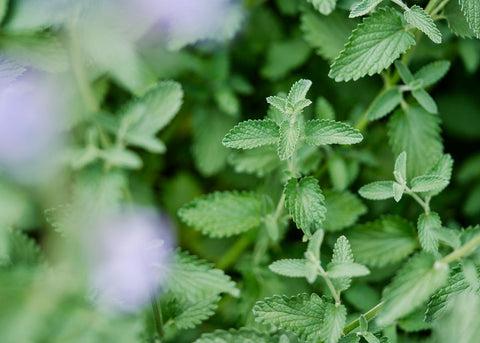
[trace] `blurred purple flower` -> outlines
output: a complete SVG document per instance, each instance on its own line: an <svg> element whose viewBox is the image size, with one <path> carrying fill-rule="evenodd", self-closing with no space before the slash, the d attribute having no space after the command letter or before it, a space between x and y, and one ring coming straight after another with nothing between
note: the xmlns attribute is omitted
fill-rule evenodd
<svg viewBox="0 0 480 343"><path fill-rule="evenodd" d="M17 75L14 80L0 80L0 168L7 172L12 177L22 182L33 183L44 179L47 174L52 171L53 160L61 144L60 133L60 115L62 111L61 98L54 86L54 81L41 74L28 71L21 75Z"/></svg>
<svg viewBox="0 0 480 343"><path fill-rule="evenodd" d="M122 312L131 312L141 307L160 289L174 244L169 222L152 211L144 209L137 209L127 213L115 213L107 216L101 220L94 227L94 231L88 236L88 255L90 267L91 284L95 294L95 300L100 306L110 310Z"/></svg>

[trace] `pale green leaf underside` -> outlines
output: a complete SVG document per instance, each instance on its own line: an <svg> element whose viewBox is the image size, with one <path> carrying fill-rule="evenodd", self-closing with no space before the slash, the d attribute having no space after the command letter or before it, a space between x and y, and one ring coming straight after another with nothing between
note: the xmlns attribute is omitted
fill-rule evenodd
<svg viewBox="0 0 480 343"><path fill-rule="evenodd" d="M291 331L298 335L302 339L308 342L319 342L322 338L321 334L323 319L324 307L325 305L322 299L316 294L309 295L304 293L293 297L281 296L275 296L256 303L253 311L257 321L271 324L278 328Z"/></svg>
<svg viewBox="0 0 480 343"><path fill-rule="evenodd" d="M406 112L399 110L392 116L388 125L388 132L393 151L396 154L406 151L409 161L407 168L407 175L411 178L419 175L423 175L441 156L443 151L443 146L440 134L440 120L438 116L426 112L423 108L416 106L410 106Z"/></svg>
<svg viewBox="0 0 480 343"><path fill-rule="evenodd" d="M410 32L406 31L398 14L392 8L386 8L378 11L365 19L352 34L344 49L332 64L329 76L337 81L343 81L356 80L366 75L372 75L379 72L388 67L403 53L407 51L411 46L415 44L414 35Z"/></svg>
<svg viewBox="0 0 480 343"><path fill-rule="evenodd" d="M414 5L409 9L404 12L404 17L407 22L415 27L424 33L434 42L438 44L442 42L442 37L440 32L430 15L426 13L424 9L416 5Z"/></svg>
<svg viewBox="0 0 480 343"><path fill-rule="evenodd" d="M349 125L344 123L326 119L316 119L307 122L305 126L305 139L308 144L313 145L342 144L355 144L361 142L363 138L362 134L357 130L353 128Z"/></svg>
<svg viewBox="0 0 480 343"><path fill-rule="evenodd" d="M278 338L274 338L264 333L259 332L254 329L241 328L237 330L233 329L227 330L217 330L211 333L207 333L202 335L201 337L194 341L194 343L279 343Z"/></svg>
<svg viewBox="0 0 480 343"><path fill-rule="evenodd" d="M442 224L440 218L438 214L434 212L431 212L427 214L424 213L419 216L417 224L418 234L420 243L424 251L431 253L435 253L438 252L438 247L439 245L438 240L435 234L435 230L441 228Z"/></svg>
<svg viewBox="0 0 480 343"><path fill-rule="evenodd" d="M410 223L399 217L393 216L388 216L375 221L353 227L347 234L349 240L355 257L357 261L372 267L379 267L399 262L412 253L418 246L417 239L414 227Z"/></svg>
<svg viewBox="0 0 480 343"><path fill-rule="evenodd" d="M391 283L384 289L383 296L384 305L377 318L379 325L387 325L411 312L427 300L434 292L445 284L449 275L449 267L445 264L436 264L432 255L420 253L411 258L399 271Z"/></svg>
<svg viewBox="0 0 480 343"><path fill-rule="evenodd" d="M179 212L179 216L184 222L198 230L212 237L223 237L235 235L257 227L261 224L262 216L262 201L260 196L253 193L241 192L217 192L197 199L181 208Z"/></svg>
<svg viewBox="0 0 480 343"><path fill-rule="evenodd" d="M441 192L448 184L451 178L453 165L453 161L452 157L448 154L443 154L438 160L433 167L429 169L425 175L428 176L438 176L448 181L445 186L437 188L429 192L428 191L428 195L434 196Z"/></svg>
<svg viewBox="0 0 480 343"><path fill-rule="evenodd" d="M337 343L339 339L342 335L346 320L347 311L345 305L337 305L330 303L326 303L325 306L324 320L321 333L322 342L327 343Z"/></svg>
<svg viewBox="0 0 480 343"><path fill-rule="evenodd" d="M362 0L360 1L355 3L352 7L349 16L349 18L353 18L357 17L362 16L372 11L378 4L382 2L382 0Z"/></svg>
<svg viewBox="0 0 480 343"><path fill-rule="evenodd" d="M393 191L393 187L394 181L377 181L369 184L365 185L359 189L359 194L363 197L370 200L382 200L392 198L394 195Z"/></svg>
<svg viewBox="0 0 480 343"><path fill-rule="evenodd" d="M227 134L223 140L223 145L230 148L243 149L250 149L265 145L277 144L279 139L279 126L272 120L267 119L265 120L247 120L238 124Z"/></svg>
<svg viewBox="0 0 480 343"><path fill-rule="evenodd" d="M279 132L278 153L280 160L287 160L292 156L295 151L296 145L298 141L300 133L300 128L298 122L291 123L287 120L281 124Z"/></svg>
<svg viewBox="0 0 480 343"><path fill-rule="evenodd" d="M428 175L420 176L415 178L411 181L412 191L417 192L422 192L433 191L439 189L443 189L450 181L440 176Z"/></svg>
<svg viewBox="0 0 480 343"><path fill-rule="evenodd" d="M213 265L197 258L197 257L186 252L177 251L174 255L172 265L168 268L165 287L165 290L174 294L175 296L195 302L222 293L228 293L234 296L239 296L239 290L235 287L235 283L220 269L214 269Z"/></svg>
<svg viewBox="0 0 480 343"><path fill-rule="evenodd" d="M317 230L321 228L323 222L326 216L326 209L323 195L317 180L312 177L306 177L298 180L294 178L289 179L285 187L284 192L286 196L286 205L295 222L300 229L308 236Z"/></svg>
<svg viewBox="0 0 480 343"><path fill-rule="evenodd" d="M304 79L300 79L293 84L290 90L287 98L289 103L293 106L299 102L299 101L304 100L306 99L306 95L312 84L313 83L309 80Z"/></svg>
<svg viewBox="0 0 480 343"><path fill-rule="evenodd" d="M338 278L351 277L357 277L364 276L370 274L369 269L361 264L353 262L349 262L345 263L333 263L329 264L327 273L329 277L334 279Z"/></svg>
<svg viewBox="0 0 480 343"><path fill-rule="evenodd" d="M475 34L477 38L480 38L480 2L477 0L459 0L460 5L463 12L470 27Z"/></svg>
<svg viewBox="0 0 480 343"><path fill-rule="evenodd" d="M400 103L402 99L402 95L398 88L394 87L388 89L381 92L373 101L368 108L365 115L367 120L371 121L379 119L385 116L395 109Z"/></svg>
<svg viewBox="0 0 480 343"><path fill-rule="evenodd" d="M313 7L321 13L325 15L329 15L335 8L336 4L336 0L306 0L309 2L313 5Z"/></svg>
<svg viewBox="0 0 480 343"><path fill-rule="evenodd" d="M284 276L291 277L298 277L302 278L305 277L305 269L306 259L283 259L274 262L269 265L269 269L277 274Z"/></svg>

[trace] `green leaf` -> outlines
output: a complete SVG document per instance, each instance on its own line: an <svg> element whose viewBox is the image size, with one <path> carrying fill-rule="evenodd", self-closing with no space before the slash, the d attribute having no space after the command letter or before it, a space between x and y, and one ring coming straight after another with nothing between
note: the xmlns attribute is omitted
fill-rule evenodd
<svg viewBox="0 0 480 343"><path fill-rule="evenodd" d="M309 2L313 5L314 8L324 15L329 15L335 8L336 4L336 0L306 0Z"/></svg>
<svg viewBox="0 0 480 343"><path fill-rule="evenodd" d="M254 174L259 177L262 177L272 172L282 164L283 162L279 160L277 153L276 148L267 146L254 149L236 152L230 155L228 161L234 168L237 173L243 173Z"/></svg>
<svg viewBox="0 0 480 343"><path fill-rule="evenodd" d="M406 111L398 110L391 118L388 124L388 132L390 143L395 154L399 154L405 150L409 159L407 167L407 177L412 178L415 176L422 175L441 157L443 150L443 146L440 134L440 120L438 116L428 113L420 107L414 106L410 106Z"/></svg>
<svg viewBox="0 0 480 343"><path fill-rule="evenodd" d="M340 54L332 65L329 76L337 81L343 81L356 80L366 75L372 75L379 72L388 67L403 53L407 51L415 42L413 34L405 29L397 12L390 8L384 8L374 13L369 17L365 18L355 31L354 30L345 48Z"/></svg>
<svg viewBox="0 0 480 343"><path fill-rule="evenodd" d="M195 164L200 173L205 176L210 176L219 172L224 168L231 150L222 145L222 140L236 122L236 120L230 116L207 108L198 107L193 111L192 121L194 132L192 148L192 152Z"/></svg>
<svg viewBox="0 0 480 343"><path fill-rule="evenodd" d="M402 61L398 60L399 61L395 61L395 67L400 76L402 80L406 85L410 84L415 81L415 80L412 74L409 69Z"/></svg>
<svg viewBox="0 0 480 343"><path fill-rule="evenodd" d="M359 190L359 194L363 197L367 199L374 200L382 200L392 198L394 195L393 191L393 187L394 181L378 181L362 186Z"/></svg>
<svg viewBox="0 0 480 343"><path fill-rule="evenodd" d="M266 78L270 80L278 80L286 76L298 67L302 66L311 54L311 50L309 46L299 35L295 37L287 40L279 41L273 41L267 51L266 62L259 72ZM297 52L294 54L290 53L293 51Z"/></svg>
<svg viewBox="0 0 480 343"><path fill-rule="evenodd" d="M444 16L446 17L448 24L450 28L454 34L463 38L472 38L476 35L470 27L462 11L460 6L459 1L449 1L445 7L444 12Z"/></svg>
<svg viewBox="0 0 480 343"><path fill-rule="evenodd" d="M8 1L10 0L0 0L0 24L1 24L7 12L8 6Z"/></svg>
<svg viewBox="0 0 480 343"><path fill-rule="evenodd" d="M407 155L405 151L401 153L400 153L397 158L395 162L394 171L394 175L396 175L396 178L397 182L401 183L405 183L407 181L406 168Z"/></svg>
<svg viewBox="0 0 480 343"><path fill-rule="evenodd" d="M369 343L380 343L380 341L375 335L370 332L366 332L362 334L362 337Z"/></svg>
<svg viewBox="0 0 480 343"><path fill-rule="evenodd" d="M413 252L417 247L417 239L415 229L412 224L399 217L393 216L387 216L375 221L356 226L349 230L347 235L353 250L354 255L358 261L372 267L380 267L393 264L401 261Z"/></svg>
<svg viewBox="0 0 480 343"><path fill-rule="evenodd" d="M223 140L223 145L230 148L243 149L250 149L264 145L277 144L279 139L279 128L273 120L265 119L267 120L249 120L241 122L234 127L225 137Z"/></svg>
<svg viewBox="0 0 480 343"><path fill-rule="evenodd" d="M430 322L436 320L445 310L445 308L450 301L452 297L470 288L470 286L465 277L463 273L459 267L452 270L452 272L445 286L438 290L430 299L425 316L425 321Z"/></svg>
<svg viewBox="0 0 480 343"><path fill-rule="evenodd" d="M304 79L300 79L292 85L287 98L288 102L293 106L294 106L299 102L306 99L306 95L312 84L312 81Z"/></svg>
<svg viewBox="0 0 480 343"><path fill-rule="evenodd" d="M340 236L337 240L334 247L333 252L332 261L327 265L327 270L328 275L335 279L336 289L345 290L349 288L351 281L348 274L351 272L356 273L358 270L357 266L355 266L353 255L349 242L345 236ZM361 266L365 269L365 267Z"/></svg>
<svg viewBox="0 0 480 343"><path fill-rule="evenodd" d="M360 216L368 212L366 207L357 196L347 191L340 192L334 191L324 191L325 203L327 213L327 217L322 227L327 231L339 231L354 224Z"/></svg>
<svg viewBox="0 0 480 343"><path fill-rule="evenodd" d="M305 6L302 10L301 19L301 28L303 32L305 41L309 43L312 47L316 49L317 54L330 61L335 59L343 48L346 41L354 28L356 24L354 20L347 20L347 18L342 11L335 11L328 16L323 16Z"/></svg>
<svg viewBox="0 0 480 343"><path fill-rule="evenodd" d="M362 134L357 130L351 127L350 125L332 120L322 119L323 120L315 119L307 122L305 126L305 139L308 144L313 145L342 144L355 144L361 142L363 138Z"/></svg>
<svg viewBox="0 0 480 343"><path fill-rule="evenodd" d="M415 27L424 33L434 42L438 44L442 42L442 37L440 32L430 15L426 13L424 9L416 5L415 5L408 9L404 13L404 17L407 22Z"/></svg>
<svg viewBox="0 0 480 343"><path fill-rule="evenodd" d="M424 192L431 191L446 187L450 181L442 177L431 175L425 175L423 176L419 176L412 179L411 183L413 192Z"/></svg>
<svg viewBox="0 0 480 343"><path fill-rule="evenodd" d="M333 279L344 278L357 277L364 276L370 274L370 270L362 264L351 262L346 263L333 263L329 264L328 271L327 273L329 277Z"/></svg>
<svg viewBox="0 0 480 343"><path fill-rule="evenodd" d="M290 158L294 154L299 137L300 133L300 127L298 122L291 123L290 121L286 120L281 125L279 130L278 153L280 160L286 160Z"/></svg>
<svg viewBox="0 0 480 343"><path fill-rule="evenodd" d="M419 240L422 247L426 252L433 253L437 253L439 245L438 240L435 234L435 230L442 227L441 219L438 214L434 212L431 212L427 214L424 213L419 216L417 224Z"/></svg>
<svg viewBox="0 0 480 343"><path fill-rule="evenodd" d="M420 253L411 258L398 272L392 282L384 289L383 296L384 305L378 315L377 319L378 325L387 325L408 314L430 298L432 294L446 283L449 275L449 268L447 264L436 262L432 255Z"/></svg>
<svg viewBox="0 0 480 343"><path fill-rule="evenodd" d="M367 110L365 115L367 120L372 121L377 120L385 116L395 109L400 103L402 99L402 95L397 87L393 87L380 92L370 105Z"/></svg>
<svg viewBox="0 0 480 343"><path fill-rule="evenodd" d="M305 271L306 259L281 259L283 260L278 260L269 265L269 269L275 273L283 276L292 277L298 277L302 278L306 275Z"/></svg>
<svg viewBox="0 0 480 343"><path fill-rule="evenodd" d="M165 304L162 298L162 312L165 323L170 323L178 330L191 329L198 325L213 315L217 307L217 303L220 301L221 297L215 295L204 299L200 299L196 301L187 301L183 299L175 298L169 299ZM166 330L169 325L165 325Z"/></svg>
<svg viewBox="0 0 480 343"><path fill-rule="evenodd" d="M450 68L451 64L450 61L445 60L437 61L428 64L424 66L413 75L416 80L422 80L422 88L426 88L434 84L444 77Z"/></svg>
<svg viewBox="0 0 480 343"><path fill-rule="evenodd" d="M187 252L180 252L178 249L175 254L171 265L168 269L165 285L165 289L170 292L176 297L194 302L200 301L205 298L217 295L221 293L228 293L236 297L239 295L239 291L229 276L219 269L214 269L212 264L206 262Z"/></svg>
<svg viewBox="0 0 480 343"><path fill-rule="evenodd" d="M310 295L304 293L299 295L291 297L283 296L274 296L263 301L257 302L253 310L256 320L266 324L271 324L280 329L291 331L296 334L302 339L308 342L317 342L322 340L321 330L323 329L323 321L325 306L324 302L318 295L314 294Z"/></svg>
<svg viewBox="0 0 480 343"><path fill-rule="evenodd" d="M332 259L331 263L346 263L353 262L354 260L353 255L350 244L348 240L345 236L341 235L337 240L334 246Z"/></svg>
<svg viewBox="0 0 480 343"><path fill-rule="evenodd" d="M362 16L372 11L376 6L382 2L382 0L361 0L357 2L351 7L350 15L349 13L349 18L353 18L357 17Z"/></svg>
<svg viewBox="0 0 480 343"><path fill-rule="evenodd" d="M337 305L330 303L326 303L321 333L322 342L327 343L337 343L339 339L342 335L346 320L347 311L344 305Z"/></svg>
<svg viewBox="0 0 480 343"><path fill-rule="evenodd" d="M416 89L412 90L412 94L413 96L423 108L429 112L434 114L438 113L438 109L436 104L432 97L422 88L418 88L420 89Z"/></svg>
<svg viewBox="0 0 480 343"><path fill-rule="evenodd" d="M140 157L134 152L130 150L125 149L121 149L114 147L116 148L111 148L107 150L103 150L100 155L109 165L127 169L138 169L142 167L143 163Z"/></svg>
<svg viewBox="0 0 480 343"><path fill-rule="evenodd" d="M333 189L337 191L342 191L346 189L349 185L351 178L349 167L344 158L340 154L336 152L332 152L328 157L328 162L327 166L328 168L328 172Z"/></svg>
<svg viewBox="0 0 480 343"><path fill-rule="evenodd" d="M36 267L42 260L42 255L39 247L34 240L28 237L27 235L16 229L11 229L6 232L7 248L6 261L1 260L5 257L0 255L0 268L4 265L15 267Z"/></svg>
<svg viewBox="0 0 480 343"><path fill-rule="evenodd" d="M398 326L404 331L409 333L412 332L417 332L425 330L431 329L432 325L429 323L424 321L425 317L424 309L420 308L422 309L416 311L399 321Z"/></svg>
<svg viewBox="0 0 480 343"><path fill-rule="evenodd" d="M274 338L264 333L259 332L254 329L242 328L237 330L233 329L227 330L217 330L211 333L204 333L201 337L194 341L194 343L261 343L280 343L278 338Z"/></svg>
<svg viewBox="0 0 480 343"><path fill-rule="evenodd" d="M358 343L360 340L360 336L355 333L351 333L341 338L338 342L339 343Z"/></svg>
<svg viewBox="0 0 480 343"><path fill-rule="evenodd" d="M129 103L124 110L121 126L122 136L118 138L125 140L128 144L143 148L153 153L159 153L163 152L164 148L163 144L157 140L156 144L151 142L156 140L155 135L170 122L179 109L182 103L183 93L182 89L179 83L171 81L165 81L158 84L150 89L144 96Z"/></svg>
<svg viewBox="0 0 480 343"><path fill-rule="evenodd" d="M279 96L270 96L266 98L267 103L268 103L273 106L277 109L283 113L285 113L287 108L287 99Z"/></svg>
<svg viewBox="0 0 480 343"><path fill-rule="evenodd" d="M475 0L459 0L459 3L469 25L472 31L475 33L476 37L480 39L480 3Z"/></svg>
<svg viewBox="0 0 480 343"><path fill-rule="evenodd" d="M453 165L453 160L450 154L443 154L438 160L433 167L428 170L425 175L428 176L437 176L442 178L448 181L446 185L444 186L429 192L429 195L433 196L441 192L449 183L451 178Z"/></svg>
<svg viewBox="0 0 480 343"><path fill-rule="evenodd" d="M245 192L216 192L197 199L181 208L179 211L179 216L184 222L198 230L212 237L225 237L235 235L249 230L259 226L262 220L262 202L261 198L258 194Z"/></svg>
<svg viewBox="0 0 480 343"><path fill-rule="evenodd" d="M307 252L309 252L314 256L317 261L321 261L320 249L323 242L324 236L324 232L322 229L318 229L312 236L309 241L307 248Z"/></svg>
<svg viewBox="0 0 480 343"><path fill-rule="evenodd" d="M290 178L285 186L284 192L286 196L286 205L296 224L304 233L308 237L317 230L322 228L322 224L326 217L325 199L323 195L316 179L312 177L305 177L301 179Z"/></svg>
<svg viewBox="0 0 480 343"><path fill-rule="evenodd" d="M325 97L318 97L316 103L315 110L316 116L320 119L325 119L334 120L336 116L335 111L333 107Z"/></svg>
<svg viewBox="0 0 480 343"><path fill-rule="evenodd" d="M395 201L398 202L400 201L402 197L405 190L405 186L404 184L400 184L396 182L394 182L393 185L393 192L394 196L393 196Z"/></svg>

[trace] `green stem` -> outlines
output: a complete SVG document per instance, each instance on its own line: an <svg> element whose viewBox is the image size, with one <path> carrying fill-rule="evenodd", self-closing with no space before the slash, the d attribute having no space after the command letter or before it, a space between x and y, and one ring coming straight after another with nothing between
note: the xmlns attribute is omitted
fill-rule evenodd
<svg viewBox="0 0 480 343"><path fill-rule="evenodd" d="M328 275L320 264L317 265L319 266L317 266L321 276L323 277L332 295L335 300L335 304L338 306L341 302L341 300L333 284L328 276Z"/></svg>
<svg viewBox="0 0 480 343"><path fill-rule="evenodd" d="M151 300L151 302L154 318L155 327L157 332L157 334L160 339L161 340L164 336L163 320L160 306L157 301L155 296L153 296Z"/></svg>
<svg viewBox="0 0 480 343"><path fill-rule="evenodd" d="M242 254L250 245L251 241L249 237L244 235L240 237L222 257L216 262L216 267L220 269L225 270L232 266Z"/></svg>
<svg viewBox="0 0 480 343"><path fill-rule="evenodd" d="M427 214L431 211L430 210L429 202L427 202L423 200L414 192L408 187L405 188L405 193L411 196L417 203L421 205L424 210L425 214Z"/></svg>
<svg viewBox="0 0 480 343"><path fill-rule="evenodd" d="M477 247L480 243L480 234L476 236L461 247L458 249L454 251L442 259L440 262L448 264L460 258L469 253Z"/></svg>
<svg viewBox="0 0 480 343"><path fill-rule="evenodd" d="M425 10L428 14L432 14L432 13L435 8L441 1L442 0L430 0L430 1L425 8Z"/></svg>
<svg viewBox="0 0 480 343"><path fill-rule="evenodd" d="M284 207L285 202L286 198L286 194L284 193L282 193L282 195L277 205L276 210L274 215L275 219L279 220L278 219Z"/></svg>
<svg viewBox="0 0 480 343"><path fill-rule="evenodd" d="M381 302L375 306L363 315L368 320L372 318L379 312L383 305L383 302ZM346 326L345 327L342 334L346 335L358 327L359 327L360 323L360 315L358 318Z"/></svg>
<svg viewBox="0 0 480 343"><path fill-rule="evenodd" d="M450 0L443 0L435 9L434 8L430 14L433 17L438 13L447 5Z"/></svg>

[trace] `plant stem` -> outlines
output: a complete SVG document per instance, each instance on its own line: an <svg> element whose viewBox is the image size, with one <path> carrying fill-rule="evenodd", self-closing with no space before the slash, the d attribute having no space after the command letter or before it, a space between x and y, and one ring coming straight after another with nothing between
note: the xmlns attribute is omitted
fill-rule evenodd
<svg viewBox="0 0 480 343"><path fill-rule="evenodd" d="M411 196L415 201L421 205L424 210L425 214L427 214L430 212L430 208L429 203L423 200L414 192L408 187L405 188L405 193Z"/></svg>
<svg viewBox="0 0 480 343"><path fill-rule="evenodd" d="M276 210L274 215L275 219L278 219L284 207L286 196L285 192L284 194L283 192L282 195L277 205Z"/></svg>
<svg viewBox="0 0 480 343"><path fill-rule="evenodd" d="M164 336L163 320L160 306L157 301L155 296L153 296L151 300L151 302L154 318L155 327L157 332L158 337L159 337L161 341Z"/></svg>
<svg viewBox="0 0 480 343"><path fill-rule="evenodd" d="M480 243L480 234L476 236L461 247L458 249L454 251L442 259L440 262L448 264L462 257L470 252L477 247Z"/></svg>
<svg viewBox="0 0 480 343"><path fill-rule="evenodd" d="M438 4L439 2L440 4L441 0L430 0L426 7L425 6L425 10L428 14L432 14L433 11Z"/></svg>
<svg viewBox="0 0 480 343"><path fill-rule="evenodd" d="M317 266L321 276L323 277L332 295L335 300L335 304L338 305L341 303L341 300L333 284L325 271L319 262Z"/></svg>
<svg viewBox="0 0 480 343"><path fill-rule="evenodd" d="M223 256L216 262L216 267L223 270L227 269L236 262L236 261L249 246L250 246L251 242L250 238L244 235L239 238Z"/></svg>
<svg viewBox="0 0 480 343"><path fill-rule="evenodd" d="M450 0L443 0L435 9L434 8L430 14L432 17L436 15L439 12L447 5Z"/></svg>
<svg viewBox="0 0 480 343"><path fill-rule="evenodd" d="M363 315L368 320L374 317L379 311L382 307L383 306L383 302L381 302L375 306ZM346 335L358 327L359 327L360 323L360 317L358 317L358 318L346 326L345 327L342 334Z"/></svg>

